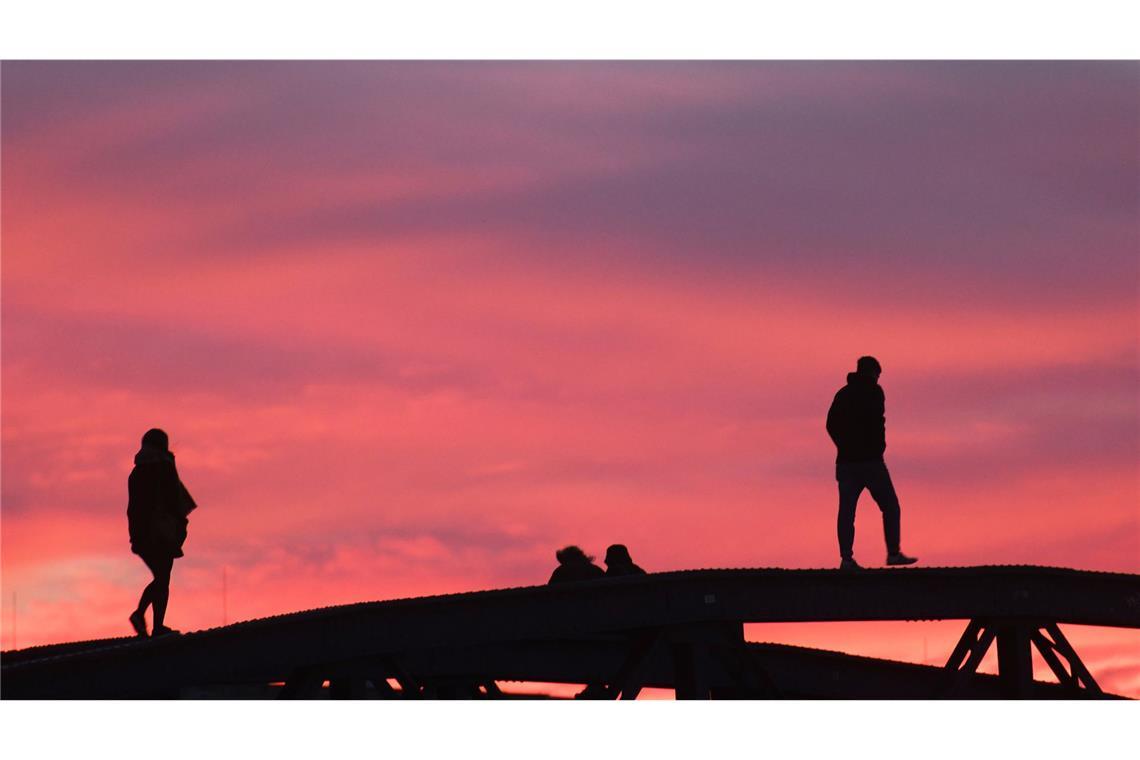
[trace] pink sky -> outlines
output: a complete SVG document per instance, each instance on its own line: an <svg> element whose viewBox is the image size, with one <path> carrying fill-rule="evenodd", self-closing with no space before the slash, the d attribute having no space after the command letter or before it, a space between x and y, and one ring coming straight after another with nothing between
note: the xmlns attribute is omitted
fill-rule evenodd
<svg viewBox="0 0 1140 760"><path fill-rule="evenodd" d="M544 582L558 546L576 542L596 554L620 540L648 570L700 567L825 567L835 565L833 448L822 428L828 404L861 353L883 361L890 465L903 505L903 548L930 566L1026 563L1140 573L1138 386L1138 66L1130 63L702 63L4 63L3 68L2 647L121 634L148 572L126 544L126 478L142 431L157 425L169 431L182 477L200 504L174 578L169 623L186 631L222 623L222 568L227 568L229 620L337 603ZM941 664L963 625L904 623L750 628L750 636ZM1072 638L1105 688L1140 697L1140 638L1134 632L1075 628ZM856 556L868 565L884 559L878 509L864 496L857 522Z"/></svg>

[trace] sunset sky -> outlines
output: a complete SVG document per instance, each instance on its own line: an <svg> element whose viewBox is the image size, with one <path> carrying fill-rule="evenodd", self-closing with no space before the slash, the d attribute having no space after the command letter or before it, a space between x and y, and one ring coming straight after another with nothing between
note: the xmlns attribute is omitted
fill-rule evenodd
<svg viewBox="0 0 1140 760"><path fill-rule="evenodd" d="M169 624L184 631L222 624L224 571L228 621L346 602L545 583L558 547L576 542L595 555L622 541L645 569L836 566L834 449L822 426L830 400L861 353L880 358L887 401L887 460L902 502L902 548L926 565L1033 564L1140 573L1139 99L1137 63L736 63L4 62L2 69L2 648L131 633L126 619L150 575L127 541L126 480L143 431L167 429L182 478L199 503L173 577ZM749 636L942 665L964 623L903 623L752 626ZM1071 639L1105 689L1140 697L1140 633L1072 628ZM875 567L885 559L879 511L865 494L857 518L856 559Z"/></svg>

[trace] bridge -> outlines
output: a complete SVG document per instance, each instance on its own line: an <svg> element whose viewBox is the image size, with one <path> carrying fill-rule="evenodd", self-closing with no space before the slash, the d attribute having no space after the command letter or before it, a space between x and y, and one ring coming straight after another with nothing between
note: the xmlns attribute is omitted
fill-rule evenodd
<svg viewBox="0 0 1140 760"><path fill-rule="evenodd" d="M1060 623L1140 629L1140 575L1030 566L985 566L954 568L871 569L860 571L765 569L688 570L550 586L526 587L352 604L297 612L159 639L124 638L50 645L0 653L0 696L7 699L66 698L70 699L271 696L282 698L501 698L503 681L589 684L584 696L630 699L647 687L674 689L678 698L1109 698L1058 627ZM962 619L966 629L941 668L800 647L745 642L745 623ZM1033 680L1032 650L1036 648L1058 682ZM992 646L997 650L998 674L979 674L976 668Z"/></svg>

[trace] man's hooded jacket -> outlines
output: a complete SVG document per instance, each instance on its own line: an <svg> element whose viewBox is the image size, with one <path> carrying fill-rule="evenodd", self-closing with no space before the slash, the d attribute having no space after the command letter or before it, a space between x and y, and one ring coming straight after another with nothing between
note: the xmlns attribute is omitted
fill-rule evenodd
<svg viewBox="0 0 1140 760"><path fill-rule="evenodd" d="M847 384L837 392L828 413L826 427L829 435L837 447L837 463L875 462L882 461L886 446L885 439L885 396L883 390L872 377L853 372L847 375Z"/></svg>

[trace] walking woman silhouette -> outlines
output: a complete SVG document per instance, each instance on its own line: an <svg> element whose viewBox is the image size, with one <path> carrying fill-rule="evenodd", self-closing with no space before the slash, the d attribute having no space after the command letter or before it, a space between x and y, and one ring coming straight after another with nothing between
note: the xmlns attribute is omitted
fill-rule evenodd
<svg viewBox="0 0 1140 760"><path fill-rule="evenodd" d="M169 449L169 438L163 430L155 428L144 433L141 447L134 459L134 467L128 479L129 502L127 510L131 550L143 560L153 575L152 581L144 588L136 609L128 618L139 637L147 637L145 612L149 605L153 611L153 626L151 636L160 636L176 632L164 625L169 595L170 578L174 559L183 556L182 546L187 536L188 514L197 506L177 474L173 453Z"/></svg>

